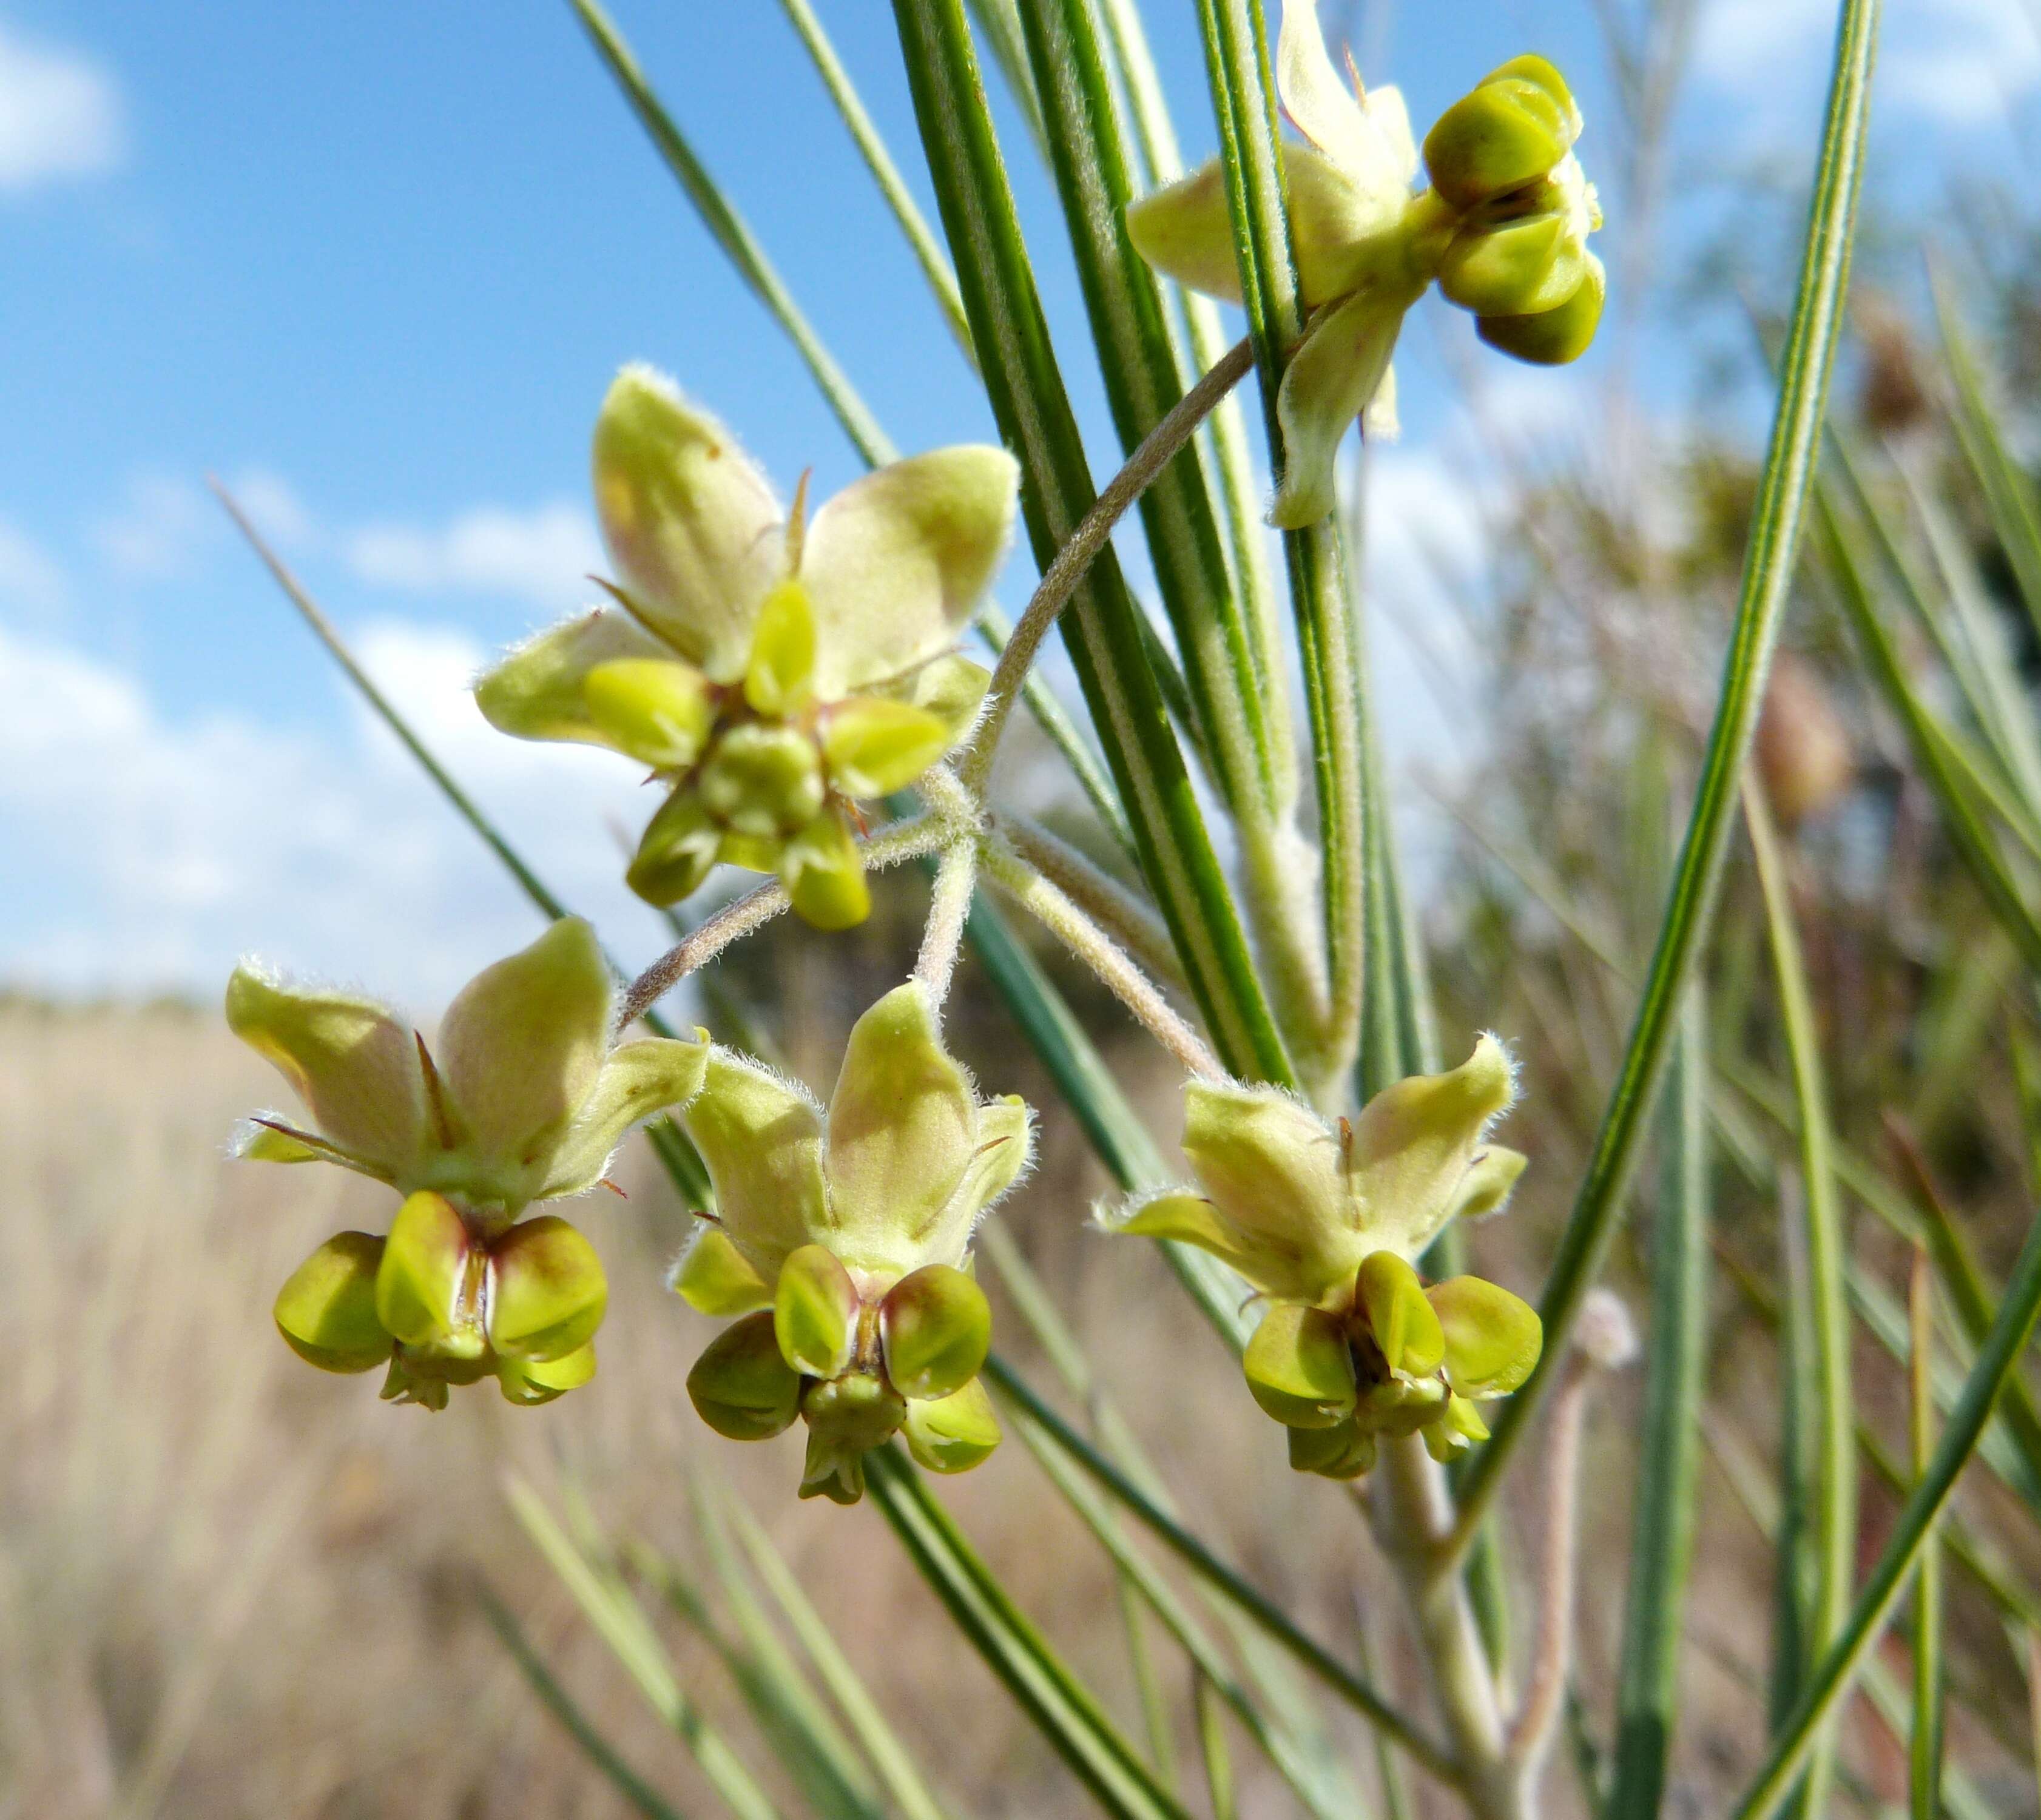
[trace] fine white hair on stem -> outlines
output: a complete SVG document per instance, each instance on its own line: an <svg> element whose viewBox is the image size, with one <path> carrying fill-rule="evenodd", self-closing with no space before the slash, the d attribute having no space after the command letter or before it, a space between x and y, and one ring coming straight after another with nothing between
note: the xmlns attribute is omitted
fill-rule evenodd
<svg viewBox="0 0 2041 1820"><path fill-rule="evenodd" d="M1150 972L1181 987L1187 982L1165 923L1154 906L1075 848L1039 824L1022 817L1001 815L999 826L1017 853L1070 897Z"/></svg>
<svg viewBox="0 0 2041 1820"><path fill-rule="evenodd" d="M971 749L960 766L963 781L975 796L982 796L1000 738L1025 678L1051 627L1108 542L1118 522L1254 364L1251 340L1245 337L1215 363L1150 431L1103 490L1045 570L997 665Z"/></svg>
<svg viewBox="0 0 2041 1820"><path fill-rule="evenodd" d="M946 1002L956 964L976 881L977 849L975 841L967 835L953 841L943 850L914 975L926 990L932 1004L939 1008Z"/></svg>

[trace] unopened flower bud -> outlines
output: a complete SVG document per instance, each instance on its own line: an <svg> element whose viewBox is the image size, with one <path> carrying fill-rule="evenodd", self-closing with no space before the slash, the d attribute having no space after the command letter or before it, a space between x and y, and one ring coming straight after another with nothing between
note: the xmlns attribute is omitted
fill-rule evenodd
<svg viewBox="0 0 2041 1820"><path fill-rule="evenodd" d="M686 1384L689 1398L703 1421L717 1433L735 1440L769 1439L790 1426L799 1412L802 1388L799 1375L785 1362L776 1339L773 1312L763 1310L738 1320L710 1342L689 1372Z"/></svg>

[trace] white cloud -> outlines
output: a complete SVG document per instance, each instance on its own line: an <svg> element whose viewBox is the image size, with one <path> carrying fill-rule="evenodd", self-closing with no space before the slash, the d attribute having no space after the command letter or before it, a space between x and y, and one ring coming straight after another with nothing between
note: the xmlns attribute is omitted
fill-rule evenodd
<svg viewBox="0 0 2041 1820"><path fill-rule="evenodd" d="M357 980L422 1010L439 1003L482 964L531 938L536 914L387 731L357 706L331 736L229 715L181 721L151 699L139 681L79 649L0 629L0 849L9 855L9 890L0 896L0 981L48 991L218 990L238 955L254 950L286 968ZM467 637L434 628L385 623L357 635L364 662L414 725L567 900L596 915L629 960L646 960L659 945L659 927L623 890L616 825L636 828L650 807L631 768L588 749L521 744L486 728L467 691L483 653Z"/></svg>
<svg viewBox="0 0 2041 1820"><path fill-rule="evenodd" d="M587 574L604 567L595 525L585 509L558 499L522 513L494 506L472 509L437 528L393 522L366 525L346 540L346 554L357 575L372 584L425 593L457 591L512 597L553 611L570 609L589 595Z"/></svg>
<svg viewBox="0 0 2041 1820"><path fill-rule="evenodd" d="M317 532L311 513L294 488L280 475L268 468L257 467L242 471L225 483L228 492L265 538L278 544L299 545L314 540Z"/></svg>
<svg viewBox="0 0 2041 1820"><path fill-rule="evenodd" d="M0 517L0 603L38 614L60 612L70 595L67 578L60 564L38 541L18 526Z"/></svg>
<svg viewBox="0 0 2041 1820"><path fill-rule="evenodd" d="M116 168L124 155L126 137L124 111L117 85L109 73L79 52L27 41L0 24L0 191L24 191L52 181L99 174Z"/></svg>
<svg viewBox="0 0 2041 1820"><path fill-rule="evenodd" d="M104 559L118 574L135 581L161 581L189 574L202 549L220 535L221 514L193 480L173 474L146 473L131 476L122 505L93 526L93 539Z"/></svg>

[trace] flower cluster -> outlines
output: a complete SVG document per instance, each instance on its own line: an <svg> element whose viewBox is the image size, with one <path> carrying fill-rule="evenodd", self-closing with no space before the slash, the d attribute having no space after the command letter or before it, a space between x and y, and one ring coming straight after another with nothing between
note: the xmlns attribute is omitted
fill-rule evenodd
<svg viewBox="0 0 2041 1820"><path fill-rule="evenodd" d="M734 1440L769 1439L802 1417L810 1431L800 1495L854 1503L864 1490L863 1454L901 1432L917 1461L935 1471L959 1472L979 1463L997 1446L1000 1429L979 1375L990 1345L990 1311L969 1270L969 1240L978 1219L1018 1179L1031 1157L1032 1115L1017 1097L980 1103L966 1072L945 1051L926 990L912 982L889 992L857 1021L827 1110L801 1089L750 1059L717 1047L710 1051L704 1087L680 1116L713 1178L719 1214L702 1223L676 1271L675 1288L699 1311L738 1318L701 1353L687 1381L693 1404L709 1426Z"/></svg>
<svg viewBox="0 0 2041 1820"><path fill-rule="evenodd" d="M879 468L807 516L804 482L788 512L725 428L648 368L630 367L612 385L594 430L593 467L598 517L620 579L608 589L615 603L554 628L509 654L477 684L476 701L493 726L517 737L604 745L649 766L669 792L643 833L627 876L639 896L664 907L690 895L719 860L780 876L798 913L823 929L856 925L870 909L853 805L907 787L969 732L990 679L983 668L951 652L1001 561L1013 522L1018 466L1002 449L976 445L940 449Z"/></svg>
<svg viewBox="0 0 2041 1820"><path fill-rule="evenodd" d="M1335 1130L1299 1101L1272 1088L1196 1081L1187 1088L1183 1149L1203 1192L1169 1189L1101 1216L1108 1231L1181 1240L1218 1255L1261 1291L1265 1310L1242 1360L1250 1391L1264 1410L1288 1428L1292 1467L1340 1479L1364 1475L1375 1462L1378 1437L1421 1434L1434 1456L1444 1459L1488 1436L1475 1404L1515 1390L1536 1367L1543 1338L1536 1312L1504 1288L1471 1276L1426 1286L1413 1266L1450 1220L1497 1211L1508 1197L1526 1159L1484 1137L1514 1097L1512 1067L1499 1044L1484 1036L1466 1064L1447 1074L1410 1078L1386 1089Z"/></svg>
<svg viewBox="0 0 2041 1820"><path fill-rule="evenodd" d="M333 991L293 987L246 964L232 975L225 999L229 1026L283 1073L311 1116L311 1129L265 1114L251 1120L236 1146L239 1156L271 1162L330 1162L387 1185L403 1198L386 1237L347 1231L321 1245L287 1280L274 1306L278 1329L299 1356L326 1370L351 1373L387 1366L384 1397L443 1409L449 1387L493 1376L511 1402L539 1404L586 1382L596 1369L593 1340L606 1308L607 1282L595 1250L574 1227L552 1214L522 1218L532 1204L582 1193L602 1179L616 1146L630 1124L691 1097L701 1085L710 1048L705 1039L612 1041L612 979L589 925L563 919L526 949L487 968L460 993L442 1021L435 1051L383 1005Z"/></svg>
<svg viewBox="0 0 2041 1820"><path fill-rule="evenodd" d="M1547 364L1570 361L1586 349L1598 323L1604 295L1604 270L1585 242L1601 222L1594 193L1572 151L1583 122L1563 78L1543 58L1521 56L1497 69L1443 116L1425 139L1422 162L1431 186L1412 192L1421 162L1402 96L1394 87L1349 88L1326 53L1313 0L1286 0L1276 63L1283 105L1307 141L1284 147L1284 171L1296 273L1308 323L1284 370L1277 402L1286 464L1269 517L1279 527L1307 527L1333 509L1333 460L1347 425L1359 417L1367 433L1395 434L1395 394L1391 360L1405 315L1435 280L1448 299L1475 313L1482 340L1520 359ZM1237 302L1242 293L1222 168L1216 160L1129 207L1127 223L1135 246L1151 264L1193 288Z"/></svg>

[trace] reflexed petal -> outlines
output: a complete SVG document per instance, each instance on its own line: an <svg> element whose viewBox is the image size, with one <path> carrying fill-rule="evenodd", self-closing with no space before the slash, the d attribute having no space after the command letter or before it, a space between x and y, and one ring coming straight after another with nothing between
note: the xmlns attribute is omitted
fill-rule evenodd
<svg viewBox="0 0 2041 1820"><path fill-rule="evenodd" d="M1129 238L1138 253L1151 265L1193 290L1237 303L1242 300L1234 237L1221 165L1215 158L1182 177L1128 204L1125 215Z"/></svg>
<svg viewBox="0 0 2041 1820"><path fill-rule="evenodd" d="M593 1089L582 1103L551 1158L544 1183L535 1198L547 1199L579 1193L599 1181L627 1129L655 1112L683 1104L699 1090L704 1081L710 1047L705 1031L697 1031L695 1040L648 1038L622 1044L611 1051L601 1066Z"/></svg>
<svg viewBox="0 0 2041 1820"><path fill-rule="evenodd" d="M726 838L721 828L710 818L692 785L684 785L672 792L647 825L627 872L627 883L634 893L647 902L662 907L679 902L698 888L717 861Z"/></svg>
<svg viewBox="0 0 2041 1820"><path fill-rule="evenodd" d="M806 704L812 693L817 656L817 631L813 609L807 590L799 582L788 580L771 589L761 605L744 680L745 698L753 712L773 719L790 716Z"/></svg>
<svg viewBox="0 0 2041 1820"><path fill-rule="evenodd" d="M830 715L823 737L823 750L831 785L845 797L869 799L901 790L922 776L956 741L952 725L940 716L905 702L873 696L851 698Z"/></svg>
<svg viewBox="0 0 2041 1820"><path fill-rule="evenodd" d="M952 1395L975 1378L988 1355L992 1322L990 1308L982 1289L963 1270L933 1263L910 1273L889 1291L880 1307L881 1333L887 1375L896 1390L910 1399L940 1398Z"/></svg>
<svg viewBox="0 0 2041 1820"><path fill-rule="evenodd" d="M772 1304L771 1290L716 1223L700 1219L689 1243L671 1274L671 1288L700 1313L718 1318L746 1314Z"/></svg>
<svg viewBox="0 0 2041 1820"><path fill-rule="evenodd" d="M1408 1078L1371 1099L1355 1122L1351 1162L1352 1185L1371 1249L1391 1249L1414 1261L1454 1213L1487 1127L1514 1099L1513 1077L1507 1055L1493 1036L1483 1035L1467 1063L1448 1074Z"/></svg>
<svg viewBox="0 0 2041 1820"><path fill-rule="evenodd" d="M719 1046L711 1049L702 1089L677 1116L702 1156L715 1188L723 1233L765 1284L775 1282L787 1255L803 1244L830 1236L831 1224L822 1166L822 1114L805 1091L755 1062Z"/></svg>
<svg viewBox="0 0 2041 1820"><path fill-rule="evenodd" d="M1390 1372L1400 1375L1423 1376L1436 1371L1444 1360L1445 1341L1438 1319L1412 1266L1397 1253L1379 1250L1364 1258L1357 1276L1357 1299L1368 1317L1371 1334Z"/></svg>
<svg viewBox="0 0 2041 1820"><path fill-rule="evenodd" d="M1193 1082L1186 1088L1184 1151L1201 1184L1242 1245L1239 1267L1251 1281L1272 1294L1312 1301L1337 1284L1350 1280L1364 1250L1353 1231L1340 1177L1338 1143L1317 1116L1299 1102L1274 1089Z"/></svg>
<svg viewBox="0 0 2041 1820"><path fill-rule="evenodd" d="M832 1378L848 1366L857 1337L860 1310L858 1292L845 1267L825 1246L811 1243L794 1250L781 1266L773 1298L775 1334L783 1356L793 1369L811 1377Z"/></svg>
<svg viewBox="0 0 2041 1820"><path fill-rule="evenodd" d="M711 1341L698 1357L687 1379L688 1394L701 1419L719 1435L738 1440L762 1440L779 1434L792 1423L799 1410L802 1381L780 1355L770 1311L761 1311L738 1320Z"/></svg>
<svg viewBox="0 0 2041 1820"><path fill-rule="evenodd" d="M1383 276L1384 261L1398 277L1406 259L1399 230L1408 195L1407 180L1401 177L1371 189L1308 146L1291 144L1284 147L1285 180L1301 299L1307 312L1345 297L1368 275Z"/></svg>
<svg viewBox="0 0 2041 1820"><path fill-rule="evenodd" d="M366 1371L390 1359L393 1341L376 1314L376 1280L385 1242L368 1234L351 1231L339 1234L320 1246L288 1278L277 1297L273 1314L279 1331L298 1356L322 1369L341 1373Z"/></svg>
<svg viewBox="0 0 2041 1820"><path fill-rule="evenodd" d="M392 1171L315 1135L269 1115L261 1115L240 1122L231 1142L231 1153L236 1159L290 1164L317 1162L330 1162L388 1182Z"/></svg>
<svg viewBox="0 0 2041 1820"><path fill-rule="evenodd" d="M227 988L225 1010L230 1029L279 1069L312 1115L321 1135L358 1155L399 1174L414 1166L425 1143L426 1118L422 1071L414 1032L379 1005L334 992L292 989L244 964L236 968Z"/></svg>
<svg viewBox="0 0 2041 1820"><path fill-rule="evenodd" d="M514 649L484 673L474 687L475 699L486 719L500 731L525 739L578 742L613 747L617 742L593 717L583 688L590 671L616 661L673 660L674 654L619 609L593 610L540 633Z"/></svg>
<svg viewBox="0 0 2041 1820"><path fill-rule="evenodd" d="M630 366L619 374L603 404L593 438L593 464L597 513L612 555L638 604L682 652L722 683L739 679L750 653L754 615L766 592L784 573L786 558L781 511L763 475L719 422L687 402L671 381L646 366Z"/></svg>
<svg viewBox="0 0 2041 1820"><path fill-rule="evenodd" d="M1542 1323L1535 1309L1506 1289L1476 1276L1459 1276L1434 1286L1426 1293L1440 1322L1445 1341L1445 1371L1453 1390L1462 1397L1486 1398L1507 1395L1521 1385L1536 1367L1542 1349Z"/></svg>
<svg viewBox="0 0 2041 1820"><path fill-rule="evenodd" d="M951 1475L971 1469L990 1456L1001 1440L1001 1430L992 1402L982 1383L974 1379L949 1396L930 1401L910 1401L903 1428L910 1454L926 1470Z"/></svg>
<svg viewBox="0 0 2041 1820"><path fill-rule="evenodd" d="M555 1143L595 1086L609 1042L612 977L591 927L583 918L563 918L525 949L488 967L464 988L444 1015L436 1048L441 1075L485 1161L514 1169L534 1162L541 1143Z"/></svg>
<svg viewBox="0 0 2041 1820"><path fill-rule="evenodd" d="M841 1234L840 1253L853 1265L910 1267L922 1261L912 1240L932 1231L963 1178L976 1147L977 1110L968 1078L943 1047L938 1021L924 986L913 980L886 994L860 1017L853 1028L828 1114L827 1166L832 1208Z"/></svg>
<svg viewBox="0 0 2041 1820"><path fill-rule="evenodd" d="M963 1178L935 1223L913 1234L921 1256L931 1262L961 1265L978 1220L1010 1189L1032 1161L1033 1119L1031 1109L1016 1096L1006 1096L978 1108L973 1152Z"/></svg>
<svg viewBox="0 0 2041 1820"><path fill-rule="evenodd" d="M1284 440L1284 471L1269 515L1270 523L1284 528L1304 528L1329 515L1337 505L1336 460L1341 440L1375 395L1387 370L1402 319L1403 310L1364 292L1332 308L1314 320L1284 372L1279 392L1278 412Z"/></svg>
<svg viewBox="0 0 2041 1820"><path fill-rule="evenodd" d="M1227 1219L1213 1201L1186 1190L1165 1190L1117 1211L1101 1208L1095 1217L1099 1227L1110 1234L1148 1237L1189 1244L1212 1253L1244 1273L1253 1251L1251 1242ZM1303 1294L1303 1285L1284 1282L1282 1292Z"/></svg>
<svg viewBox="0 0 2041 1820"><path fill-rule="evenodd" d="M1379 83L1365 91L1361 103L1369 120L1382 139L1400 184L1406 189L1417 176L1421 161L1405 98L1398 86Z"/></svg>
<svg viewBox="0 0 2041 1820"><path fill-rule="evenodd" d="M683 771L696 762L711 731L716 712L711 687L705 676L691 665L673 658L639 657L598 663L589 670L582 684L586 711L607 744L654 769Z"/></svg>
<svg viewBox="0 0 2041 1820"><path fill-rule="evenodd" d="M834 931L860 924L870 913L871 899L863 857L840 814L827 809L784 844L776 866L795 910L812 927Z"/></svg>
<svg viewBox="0 0 2041 1820"><path fill-rule="evenodd" d="M564 1358L586 1345L598 1330L607 1307L607 1281L599 1257L586 1238L567 1222L553 1215L542 1215L514 1226L491 1247L492 1284L489 1304L488 1331L491 1345L498 1353L540 1362Z"/></svg>
<svg viewBox="0 0 2041 1820"><path fill-rule="evenodd" d="M1285 1301L1270 1303L1245 1350L1242 1363L1252 1395L1265 1413L1293 1429L1333 1426L1349 1415L1355 1406L1356 1383L1352 1359L1338 1320L1324 1311Z"/></svg>
<svg viewBox="0 0 2041 1820"><path fill-rule="evenodd" d="M396 1215L378 1268L376 1289L376 1311L381 1324L395 1338L410 1346L428 1347L442 1345L454 1335L459 1303L467 1279L470 1238L459 1215L444 1197L428 1191L409 1196Z"/></svg>
<svg viewBox="0 0 2041 1820"><path fill-rule="evenodd" d="M818 636L815 692L825 701L905 671L944 651L966 625L1003 557L1013 522L1019 481L1019 465L1005 450L988 445L959 445L891 464L853 483L817 512L803 541L800 577L812 600Z"/></svg>
<svg viewBox="0 0 2041 1820"><path fill-rule="evenodd" d="M1501 1210L1529 1161L1522 1153L1491 1143L1478 1154L1466 1173L1450 1218L1478 1219Z"/></svg>
<svg viewBox="0 0 2041 1820"><path fill-rule="evenodd" d="M1389 154L1362 109L1359 98L1333 64L1326 46L1314 0L1284 0L1274 65L1276 84L1283 107L1295 125L1318 150L1351 174L1365 177L1385 163Z"/></svg>

